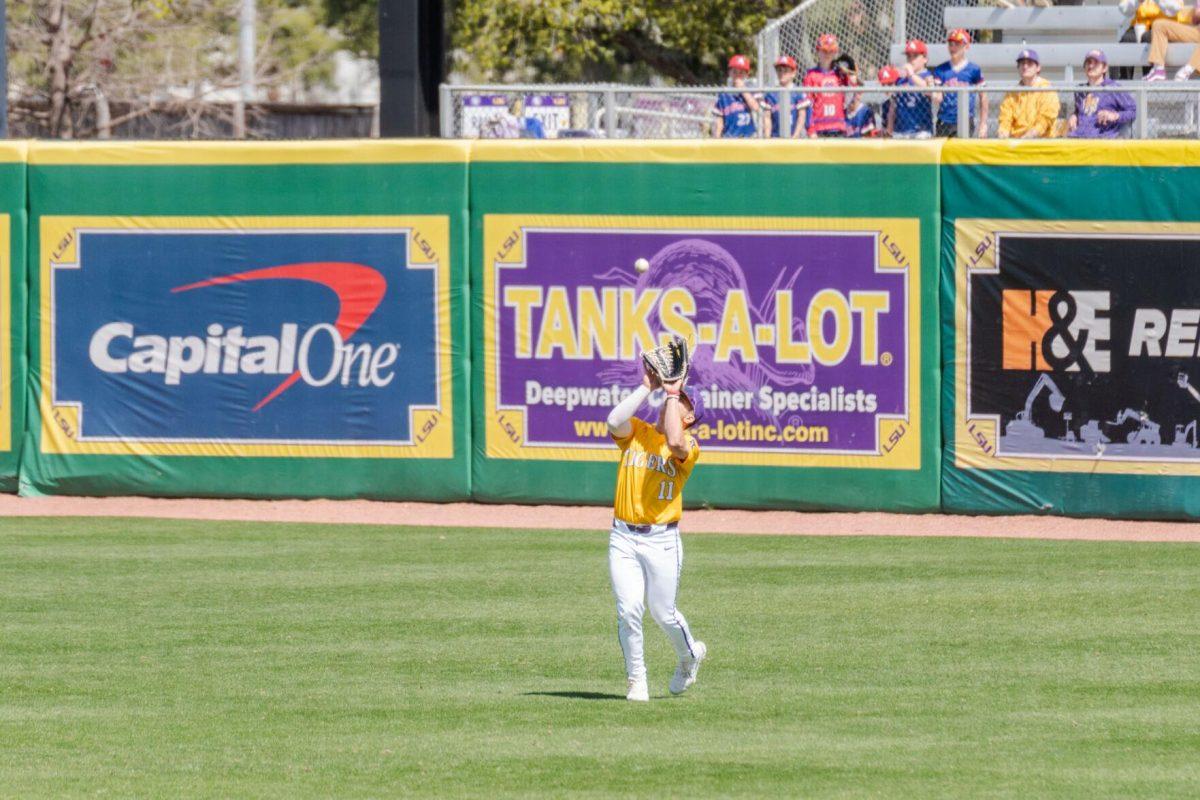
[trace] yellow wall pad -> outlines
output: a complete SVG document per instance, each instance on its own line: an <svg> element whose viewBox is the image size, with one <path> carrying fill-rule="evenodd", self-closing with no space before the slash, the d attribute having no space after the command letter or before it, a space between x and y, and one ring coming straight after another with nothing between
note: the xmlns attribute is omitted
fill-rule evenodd
<svg viewBox="0 0 1200 800"><path fill-rule="evenodd" d="M1200 141L1165 140L1143 141L1134 140L1004 141L953 140L947 140L942 151L941 164L948 165L1046 166L1081 167L1098 166L1161 167L1200 166Z"/></svg>
<svg viewBox="0 0 1200 800"><path fill-rule="evenodd" d="M144 142L34 142L29 145L28 163L38 165L227 165L341 164L441 162L466 162L470 146L467 141L431 140L346 140L287 142Z"/></svg>
<svg viewBox="0 0 1200 800"><path fill-rule="evenodd" d="M477 162L603 162L682 163L875 164L937 164L942 144L940 140L916 141L879 140L837 141L731 140L621 141L575 139L571 140L523 140L509 141L481 140L471 144L471 160Z"/></svg>

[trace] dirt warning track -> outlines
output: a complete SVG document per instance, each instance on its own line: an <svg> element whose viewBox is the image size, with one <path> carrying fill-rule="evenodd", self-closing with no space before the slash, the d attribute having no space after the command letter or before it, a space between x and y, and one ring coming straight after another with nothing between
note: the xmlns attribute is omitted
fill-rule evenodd
<svg viewBox="0 0 1200 800"><path fill-rule="evenodd" d="M0 516L94 516L289 522L302 523L562 529L607 529L612 511L603 507L491 505L463 503L443 504L368 501L294 500L283 501L68 497L24 498L4 494L0 499ZM1009 538L1175 542L1200 542L1200 524L1173 522L1142 522L1034 516L985 517L934 514L916 515L873 513L816 513L775 511L698 510L685 512L682 528L688 533L720 533L839 536L963 536Z"/></svg>

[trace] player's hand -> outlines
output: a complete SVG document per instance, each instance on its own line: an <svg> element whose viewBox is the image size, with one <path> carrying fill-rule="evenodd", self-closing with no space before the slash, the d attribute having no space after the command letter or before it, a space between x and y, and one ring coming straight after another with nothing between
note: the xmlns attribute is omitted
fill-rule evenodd
<svg viewBox="0 0 1200 800"><path fill-rule="evenodd" d="M662 382L662 387L667 394L676 395L680 393L683 387L683 380L673 380L675 381Z"/></svg>
<svg viewBox="0 0 1200 800"><path fill-rule="evenodd" d="M1108 110L1102 110L1097 112L1097 121L1100 123L1105 125L1115 123L1119 118L1119 112Z"/></svg>
<svg viewBox="0 0 1200 800"><path fill-rule="evenodd" d="M661 383L655 374L648 370L643 370L643 384L648 390L652 391L659 387Z"/></svg>

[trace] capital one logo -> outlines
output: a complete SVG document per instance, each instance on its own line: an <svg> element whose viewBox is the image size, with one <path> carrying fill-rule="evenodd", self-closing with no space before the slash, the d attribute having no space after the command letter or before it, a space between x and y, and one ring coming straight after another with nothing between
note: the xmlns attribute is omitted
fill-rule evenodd
<svg viewBox="0 0 1200 800"><path fill-rule="evenodd" d="M95 330L89 343L89 359L96 368L107 373L157 373L168 386L180 385L183 375L204 374L246 374L287 376L251 409L258 412L298 382L320 388L339 380L341 384L380 388L392 382L401 344L351 341L354 336L377 309L387 289L387 281L376 269L360 264L344 262L313 262L289 264L222 276L174 287L175 294L226 284L268 280L307 281L330 289L337 297L339 312L334 322L315 324L302 333L296 323L282 323L279 335L245 336L242 325L226 328L216 321L195 334L168 336L144 331L125 321L112 321ZM330 353L321 364L316 363L314 344L324 341ZM114 355L115 348L126 354Z"/></svg>
<svg viewBox="0 0 1200 800"><path fill-rule="evenodd" d="M1110 323L1107 313L1110 308L1110 292L1099 291L1007 289L1002 291L1002 368L1008 370L1059 372L1081 372L1087 375L1111 371L1111 355L1107 346L1111 336Z"/></svg>

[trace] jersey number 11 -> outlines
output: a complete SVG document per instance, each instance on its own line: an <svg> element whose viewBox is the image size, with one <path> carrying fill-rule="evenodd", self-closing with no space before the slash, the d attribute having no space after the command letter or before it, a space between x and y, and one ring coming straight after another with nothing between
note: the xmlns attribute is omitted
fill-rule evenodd
<svg viewBox="0 0 1200 800"><path fill-rule="evenodd" d="M663 500L672 500L674 493L674 482L664 480L660 482L658 499Z"/></svg>

